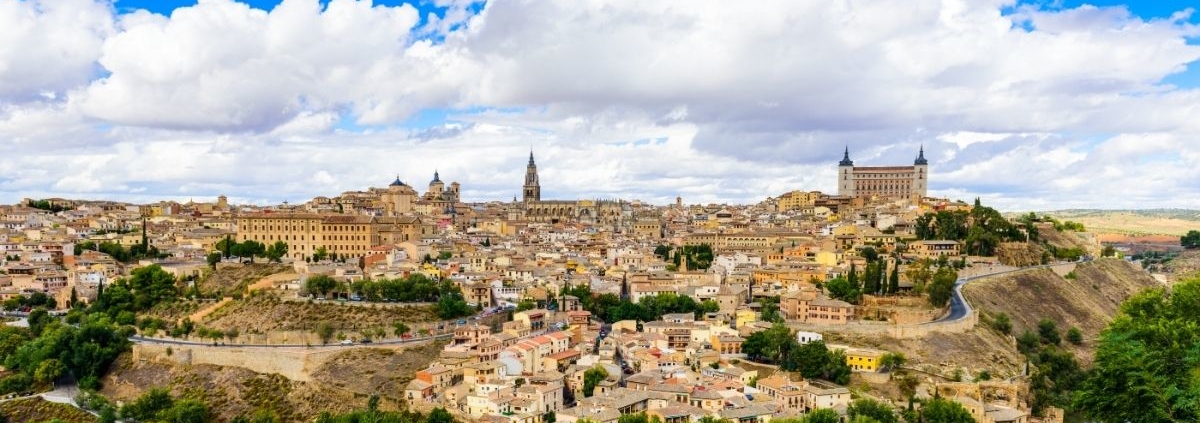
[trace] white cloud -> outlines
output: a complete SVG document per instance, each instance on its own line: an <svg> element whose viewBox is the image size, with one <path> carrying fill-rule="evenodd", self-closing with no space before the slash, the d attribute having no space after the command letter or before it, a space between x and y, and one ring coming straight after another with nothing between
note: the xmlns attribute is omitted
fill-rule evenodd
<svg viewBox="0 0 1200 423"><path fill-rule="evenodd" d="M389 182L394 173L424 181L435 167L463 183L468 199L509 198L519 185L526 148L536 148L548 194L559 196L622 196L669 202L677 193L698 201L750 201L792 189L832 189L832 165L848 143L858 163L909 163L922 143L934 167L933 192L951 196L985 196L1011 207L1054 200L1076 204L1171 205L1196 197L1200 153L1187 152L1200 129L1200 90L1166 86L1161 80L1200 58L1200 47L1186 42L1200 34L1184 15L1146 21L1119 7L1046 10L1024 5L1005 15L1013 0L892 0L872 2L763 1L749 7L698 1L573 0L569 1L493 0L475 14L471 0L438 0L446 15L422 21L413 7L373 6L369 1L333 0L324 8L315 0L288 0L267 12L230 0L204 0L166 16L141 11L117 16L101 0L0 1L0 172L0 197L39 192L88 193L137 198L220 194L263 201L297 200ZM395 126L420 110L449 108L456 123L416 131ZM338 129L341 119L372 127L361 134ZM1114 199L1113 182L1135 191Z"/></svg>
<svg viewBox="0 0 1200 423"><path fill-rule="evenodd" d="M65 91L87 83L97 72L96 60L100 57L102 41L113 32L111 10L106 3L89 0L0 0L0 103L18 103L34 100L58 98Z"/></svg>

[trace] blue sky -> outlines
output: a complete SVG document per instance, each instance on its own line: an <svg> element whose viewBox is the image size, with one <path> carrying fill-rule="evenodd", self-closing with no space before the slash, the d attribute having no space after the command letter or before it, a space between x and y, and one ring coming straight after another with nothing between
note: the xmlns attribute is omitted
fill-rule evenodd
<svg viewBox="0 0 1200 423"><path fill-rule="evenodd" d="M1103 7L1125 5L1134 17L1082 7L1081 0L1032 0L997 10L996 1L890 0L851 2L759 0L754 7L730 8L727 0L559 0L476 3L462 14L464 0L411 1L420 16L393 9L401 0L328 11L301 0L283 11L278 0L248 2L270 16L219 0L17 0L0 9L0 22L21 22L1 32L0 105L0 203L47 196L140 200L210 198L220 194L245 202L293 201L389 183L398 173L403 181L428 181L436 168L447 181L460 181L467 200L509 199L519 192L526 155L535 149L547 198L631 198L657 202L751 202L792 190L833 190L835 165L846 145L860 165L909 164L922 144L932 165L931 194L954 199L978 198L1007 210L1076 207L1200 207L1200 119L1200 15L1181 22L1164 19L1192 5L1185 1L1091 2ZM120 19L119 14L145 8L164 17ZM1099 181L1114 181L1124 188L1120 197ZM1015 13L1026 27L1009 31Z"/></svg>

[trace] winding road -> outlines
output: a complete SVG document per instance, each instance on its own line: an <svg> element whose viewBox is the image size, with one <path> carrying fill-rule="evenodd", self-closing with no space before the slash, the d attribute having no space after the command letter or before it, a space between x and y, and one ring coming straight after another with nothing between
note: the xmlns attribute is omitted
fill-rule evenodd
<svg viewBox="0 0 1200 423"><path fill-rule="evenodd" d="M1051 267L1067 264L1079 264L1072 262L1061 263L1024 267L968 277L958 279L955 284L952 297L950 301L950 312L944 316L929 323L938 323L953 322L961 320L969 316L972 310L971 306L966 300L961 291L966 284L979 279L1037 268L1053 268Z"/></svg>

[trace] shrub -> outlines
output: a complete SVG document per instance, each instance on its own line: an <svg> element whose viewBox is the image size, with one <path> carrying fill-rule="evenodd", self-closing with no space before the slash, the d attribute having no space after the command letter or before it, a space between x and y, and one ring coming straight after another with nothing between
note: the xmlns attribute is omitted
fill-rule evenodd
<svg viewBox="0 0 1200 423"><path fill-rule="evenodd" d="M1083 341L1082 336L1082 332L1078 328L1072 327L1067 332L1066 337L1069 342L1074 345L1081 345Z"/></svg>

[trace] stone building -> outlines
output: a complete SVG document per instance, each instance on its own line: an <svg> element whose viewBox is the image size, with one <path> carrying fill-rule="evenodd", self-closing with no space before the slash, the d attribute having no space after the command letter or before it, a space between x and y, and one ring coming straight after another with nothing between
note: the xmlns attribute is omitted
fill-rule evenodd
<svg viewBox="0 0 1200 423"><path fill-rule="evenodd" d="M344 215L340 214L328 215L309 213L288 213L256 213L238 217L237 225L237 241L253 240L269 245L277 241L282 241L289 245L288 256L300 260L311 256L323 247L327 253L350 257L360 257L366 255L376 246L419 240L421 233L421 221L414 217L384 217Z"/></svg>
<svg viewBox="0 0 1200 423"><path fill-rule="evenodd" d="M532 151L527 166L523 188L522 203L515 206L520 208L525 219L531 222L548 223L565 223L570 222L626 228L633 224L633 209L629 203L619 200L542 200L539 178Z"/></svg>
<svg viewBox="0 0 1200 423"><path fill-rule="evenodd" d="M855 166L849 156L848 147L838 165L838 195L844 197L903 199L916 201L927 196L928 162L924 156L922 147L912 166Z"/></svg>

